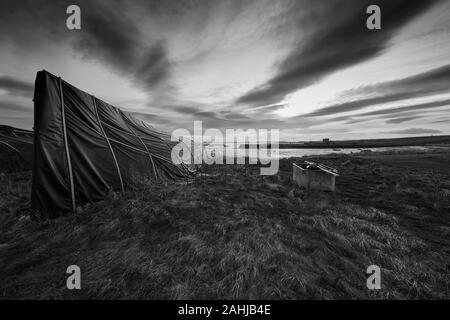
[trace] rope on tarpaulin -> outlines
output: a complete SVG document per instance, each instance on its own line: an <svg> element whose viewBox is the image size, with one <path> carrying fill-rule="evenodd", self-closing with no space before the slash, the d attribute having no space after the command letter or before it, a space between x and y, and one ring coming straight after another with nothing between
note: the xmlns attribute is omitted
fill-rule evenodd
<svg viewBox="0 0 450 320"><path fill-rule="evenodd" d="M118 174L121 186L122 193L125 191L122 176L118 162L112 147L104 129L102 125L102 121L101 121L98 113L97 106L95 99L97 99L93 96L91 96L93 101L94 108L99 125L103 135L107 143L113 158L114 163Z"/></svg>
<svg viewBox="0 0 450 320"><path fill-rule="evenodd" d="M64 99L63 94L62 83L62 79L59 77L60 101L61 99L61 113L63 129L64 143L65 149L68 168L69 174L70 186L72 209L74 212L76 209L76 205L75 194L73 176L71 161L69 148L68 143L67 132L65 116Z"/></svg>

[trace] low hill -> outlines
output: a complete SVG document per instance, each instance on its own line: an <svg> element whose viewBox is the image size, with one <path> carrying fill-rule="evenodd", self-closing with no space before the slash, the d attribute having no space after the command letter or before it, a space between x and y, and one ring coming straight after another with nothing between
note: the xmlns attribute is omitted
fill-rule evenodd
<svg viewBox="0 0 450 320"><path fill-rule="evenodd" d="M443 135L441 136L433 136L411 137L380 139L371 139L349 140L312 141L300 143L280 143L279 147L282 149L291 148L365 148L388 147L415 146L423 146L433 144L450 144L450 135Z"/></svg>

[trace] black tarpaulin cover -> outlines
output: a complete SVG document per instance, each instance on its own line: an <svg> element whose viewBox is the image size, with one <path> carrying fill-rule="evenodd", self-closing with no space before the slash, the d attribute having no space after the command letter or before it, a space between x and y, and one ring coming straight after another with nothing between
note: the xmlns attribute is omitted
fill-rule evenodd
<svg viewBox="0 0 450 320"><path fill-rule="evenodd" d="M32 156L33 152L32 148L33 142L33 131L16 128L10 126L0 125L0 144L6 148L10 149L15 151L27 161L32 161Z"/></svg>
<svg viewBox="0 0 450 320"><path fill-rule="evenodd" d="M77 206L102 199L112 190L125 190L136 185L137 181L169 179L184 177L190 173L185 165L177 166L171 161L171 151L174 144L168 135L158 131L148 124L121 110L78 89L46 71L40 71L36 76L34 102L35 106L34 117L34 158L31 203L34 209L51 218L74 210Z"/></svg>
<svg viewBox="0 0 450 320"><path fill-rule="evenodd" d="M31 166L33 158L33 131L15 128L10 126L0 125L0 150L2 158L0 162L1 169L6 169L4 165L8 164L17 170L17 169L22 167L13 160L11 163L11 158L6 155L10 152L18 157L13 159L19 160L22 164L23 169L29 169Z"/></svg>

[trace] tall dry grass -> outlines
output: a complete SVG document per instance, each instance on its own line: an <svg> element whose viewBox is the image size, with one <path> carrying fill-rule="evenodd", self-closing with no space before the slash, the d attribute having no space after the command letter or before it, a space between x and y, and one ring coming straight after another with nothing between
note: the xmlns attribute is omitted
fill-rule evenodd
<svg viewBox="0 0 450 320"><path fill-rule="evenodd" d="M185 181L143 184L139 190L131 191L124 196L112 193L103 201L80 208L77 213L49 221L38 221L25 209L30 176L12 175L3 176L1 181L0 232L0 298L60 299L65 298L122 299L289 299L386 298L403 299L426 298L449 298L449 218L447 210L448 200L448 177L442 176L436 185L437 176L415 170L406 175L395 168L373 160L351 158L351 164L343 166L348 157L326 157L323 161L342 170L336 193L308 192L293 185L290 176L291 161L283 161L278 176L263 177L258 175L259 169L252 166L209 166L200 168L199 174ZM82 272L82 291L68 291L65 286L67 265L78 264ZM374 291L367 290L365 269L373 263L382 268L382 290ZM366 178L369 170L374 177Z"/></svg>

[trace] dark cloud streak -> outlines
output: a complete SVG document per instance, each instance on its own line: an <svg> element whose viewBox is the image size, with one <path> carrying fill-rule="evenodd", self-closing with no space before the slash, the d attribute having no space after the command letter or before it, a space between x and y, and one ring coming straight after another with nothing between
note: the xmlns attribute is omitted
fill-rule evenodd
<svg viewBox="0 0 450 320"><path fill-rule="evenodd" d="M425 110L434 108L438 108L448 106L450 106L450 99L446 99L448 100L433 101L433 102L417 104L410 105L396 108L378 110L361 114L357 115L360 116L366 116L381 115L394 114L411 111L420 110Z"/></svg>
<svg viewBox="0 0 450 320"><path fill-rule="evenodd" d="M399 135L406 135L425 134L441 134L442 132L443 131L433 129L419 128L408 128L410 129L405 129L395 130L386 132L382 132L385 133Z"/></svg>
<svg viewBox="0 0 450 320"><path fill-rule="evenodd" d="M418 116L410 116L412 117L407 117L395 118L387 120L386 123L395 124L411 121L416 119L420 119L422 117Z"/></svg>
<svg viewBox="0 0 450 320"><path fill-rule="evenodd" d="M322 26L313 31L311 35L304 41L283 61L278 66L276 76L262 86L251 91L239 98L237 102L253 105L267 105L281 101L287 94L317 82L323 77L336 71L356 64L376 56L386 48L390 39L400 27L438 1L420 0L400 0L376 1L382 11L382 30L369 31L365 25L366 9L373 1L354 0L351 4L347 0L344 7L342 1L325 1L321 2L311 1L311 10L309 20L323 21Z"/></svg>
<svg viewBox="0 0 450 320"><path fill-rule="evenodd" d="M10 114L11 112L16 113L21 113L32 114L32 103L30 100L30 107L28 107L12 102L4 101L0 101L0 110L2 111L6 111L6 114Z"/></svg>
<svg viewBox="0 0 450 320"><path fill-rule="evenodd" d="M394 102L414 98L427 96L435 94L450 92L450 65L446 65L427 72L398 80L381 83L374 85L359 88L346 93L350 95L355 94L366 95L376 93L375 97L358 100L322 108L298 117L315 116L327 116L345 112L356 111L371 106L380 104ZM433 103L393 109L389 112L399 112L402 110L412 110L420 108L434 107L437 102L438 106L444 102L438 101ZM388 112L384 109L370 113L363 114L368 115Z"/></svg>
<svg viewBox="0 0 450 320"><path fill-rule="evenodd" d="M67 1L38 0L30 1L0 1L0 27L3 31L0 35L0 40L12 42L17 47L25 49L43 47L50 43L65 43L71 45L79 55L87 59L99 61L108 64L118 72L127 77L131 77L139 86L149 89L168 79L171 64L168 58L166 45L163 41L156 39L152 42L144 41L142 32L138 27L134 18L130 16L130 4L123 1L96 1L80 0L76 3L82 10L82 29L78 31L71 31L66 29L66 8L73 2ZM143 2L133 2L133 5L143 5Z"/></svg>
<svg viewBox="0 0 450 320"><path fill-rule="evenodd" d="M27 97L31 97L33 96L34 88L34 84L27 82L22 81L11 77L4 76L0 76L0 89L7 90L8 94Z"/></svg>

